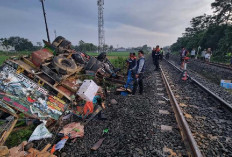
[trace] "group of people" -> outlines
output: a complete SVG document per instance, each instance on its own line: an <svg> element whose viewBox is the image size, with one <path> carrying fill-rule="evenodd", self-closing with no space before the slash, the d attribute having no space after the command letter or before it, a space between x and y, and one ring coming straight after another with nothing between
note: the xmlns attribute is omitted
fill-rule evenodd
<svg viewBox="0 0 232 157"><path fill-rule="evenodd" d="M128 60L127 61L128 67L128 71L130 70L132 72L132 76L134 80L133 86L132 95L135 95L136 91L139 85L139 94L142 95L143 93L143 81L145 65L145 60L144 53L141 49L139 52L138 50L138 58L139 56L138 61L135 54L136 53L130 53L130 56Z"/></svg>
<svg viewBox="0 0 232 157"><path fill-rule="evenodd" d="M155 65L155 71L158 71L160 69L159 66L159 62L163 60L164 53L163 49L158 46L160 45L157 45L156 48L153 48L152 53L153 64ZM166 58L170 58L169 57L170 50L168 50L166 54Z"/></svg>
<svg viewBox="0 0 232 157"><path fill-rule="evenodd" d="M127 75L129 71L131 71L133 79L134 79L132 94L133 95L135 95L138 85L139 87L139 94L142 95L143 93L143 80L145 65L145 60L144 53L142 50L138 51L138 59L136 58L136 54L134 53L130 53L129 59L126 60L128 66L128 70ZM156 48L153 48L152 55L153 63L155 66L155 71L157 71L160 69L159 66L159 62L163 60L164 53L163 49L158 46L160 45L157 45ZM166 52L165 57L169 59L170 49Z"/></svg>
<svg viewBox="0 0 232 157"><path fill-rule="evenodd" d="M201 60L208 62L210 62L210 57L211 59L212 53L211 48L206 49L208 50L205 49L201 52L200 57ZM192 48L190 55L191 53L191 57L192 59L197 58L198 54L198 51L197 53L194 47L193 50ZM182 50L183 52L183 47Z"/></svg>

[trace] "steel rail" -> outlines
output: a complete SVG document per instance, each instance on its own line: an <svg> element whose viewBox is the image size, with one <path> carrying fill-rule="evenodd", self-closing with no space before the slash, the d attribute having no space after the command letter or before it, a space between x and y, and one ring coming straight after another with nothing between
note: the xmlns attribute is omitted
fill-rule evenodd
<svg viewBox="0 0 232 157"><path fill-rule="evenodd" d="M207 64L218 67L230 70L232 70L232 67L229 65L224 64L220 63L212 62L207 62L209 63L202 61L198 61L197 59L197 62L199 62ZM196 60L195 59L195 61L196 61Z"/></svg>
<svg viewBox="0 0 232 157"><path fill-rule="evenodd" d="M208 63L211 65L212 65L220 67L227 69L232 70L232 67L228 65L219 63L211 62Z"/></svg>
<svg viewBox="0 0 232 157"><path fill-rule="evenodd" d="M167 79L161 67L161 74L166 87L166 89L167 89L171 104L172 104L176 119L178 124L181 131L181 134L183 138L185 144L190 151L191 155L192 156L197 157L201 157L203 156L193 136L188 124L178 103L175 97L173 92L172 91Z"/></svg>
<svg viewBox="0 0 232 157"><path fill-rule="evenodd" d="M224 105L230 110L232 111L232 104L231 104L227 102L219 96L214 93L209 89L203 85L198 81L195 79L191 77L189 77L191 80L204 90L217 100ZM181 72L183 72L182 70L175 65L169 61L165 60L170 64L176 69Z"/></svg>

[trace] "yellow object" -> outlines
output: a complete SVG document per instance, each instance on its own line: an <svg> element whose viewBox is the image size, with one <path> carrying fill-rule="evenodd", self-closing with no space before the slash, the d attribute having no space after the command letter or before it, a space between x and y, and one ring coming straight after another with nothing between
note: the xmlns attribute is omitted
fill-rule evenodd
<svg viewBox="0 0 232 157"><path fill-rule="evenodd" d="M44 82L40 80L39 79L38 84L39 86L43 86L44 84Z"/></svg>
<svg viewBox="0 0 232 157"><path fill-rule="evenodd" d="M18 74L23 72L25 70L23 68L19 66L17 69L16 73Z"/></svg>
<svg viewBox="0 0 232 157"><path fill-rule="evenodd" d="M61 99L63 96L60 92L59 94L58 92L57 97Z"/></svg>

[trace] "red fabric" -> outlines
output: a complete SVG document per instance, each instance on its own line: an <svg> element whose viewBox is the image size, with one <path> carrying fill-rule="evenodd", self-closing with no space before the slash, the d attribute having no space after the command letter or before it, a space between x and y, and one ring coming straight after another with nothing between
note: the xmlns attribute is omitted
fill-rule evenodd
<svg viewBox="0 0 232 157"><path fill-rule="evenodd" d="M27 97L27 101L31 103L33 103L37 100L34 100L30 97Z"/></svg>
<svg viewBox="0 0 232 157"><path fill-rule="evenodd" d="M85 106L84 107L84 113L86 116L87 112L89 114L93 113L94 105L93 107L93 102L86 102Z"/></svg>

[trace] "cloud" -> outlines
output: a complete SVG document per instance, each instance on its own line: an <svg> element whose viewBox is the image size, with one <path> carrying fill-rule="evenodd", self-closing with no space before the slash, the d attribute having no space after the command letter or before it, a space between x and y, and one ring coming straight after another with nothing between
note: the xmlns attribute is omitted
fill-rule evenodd
<svg viewBox="0 0 232 157"><path fill-rule="evenodd" d="M126 47L139 46L146 44L153 46L158 43L161 45L169 45L176 41L177 37L179 37L189 25L189 21L194 17L207 13L212 13L210 5L214 0L142 0L105 0L104 11L105 27L106 43L112 45L115 47L118 45ZM97 26L97 0L56 0L55 2L52 0L45 0L45 6L51 39L54 39L54 31L55 29L58 35L62 35L72 42L73 44L77 44L79 40L83 40L86 42L90 42L97 44L98 37ZM35 43L46 38L45 26L42 14L41 4L39 1L23 0L12 0L10 1L2 1L0 8L1 12L0 17L1 22L0 29L0 37L19 36L27 38Z"/></svg>
<svg viewBox="0 0 232 157"><path fill-rule="evenodd" d="M166 33L162 33L153 31L148 31L148 30L133 26L123 24L116 28L110 29L106 29L107 34L106 35L106 41L109 37L113 43L116 43L116 46L122 47L120 46L127 47L132 47L135 45L142 45L146 44L150 45L159 44L159 39L163 39L164 40L170 37L170 34ZM125 42L126 41L128 42Z"/></svg>

